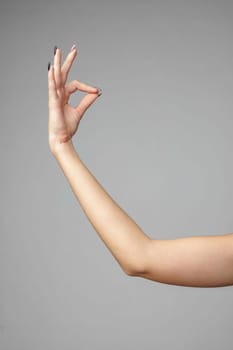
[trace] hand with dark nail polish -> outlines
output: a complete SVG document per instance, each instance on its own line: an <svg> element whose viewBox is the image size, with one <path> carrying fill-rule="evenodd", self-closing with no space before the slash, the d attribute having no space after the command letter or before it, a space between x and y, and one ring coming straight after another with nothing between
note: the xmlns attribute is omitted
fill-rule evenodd
<svg viewBox="0 0 233 350"><path fill-rule="evenodd" d="M52 152L58 149L61 144L69 142L77 130L81 119L86 111L103 92L100 88L91 86L77 80L74 80L67 84L68 75L77 54L77 50L74 44L71 51L68 54L62 66L62 63L61 65L62 53L61 49L54 45L54 59L53 63L49 62L48 65L48 98L49 118L48 123L49 141L49 145ZM71 95L78 90L86 93L80 103L74 107L69 104L69 100Z"/></svg>

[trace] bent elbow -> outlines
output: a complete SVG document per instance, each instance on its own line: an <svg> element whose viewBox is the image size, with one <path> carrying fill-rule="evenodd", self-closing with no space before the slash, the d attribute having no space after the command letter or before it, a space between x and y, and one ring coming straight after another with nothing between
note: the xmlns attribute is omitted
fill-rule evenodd
<svg viewBox="0 0 233 350"><path fill-rule="evenodd" d="M144 265L142 264L143 265L137 264L137 265L135 264L131 264L133 265L124 268L124 271L126 275L135 277L144 276L147 270L146 269Z"/></svg>

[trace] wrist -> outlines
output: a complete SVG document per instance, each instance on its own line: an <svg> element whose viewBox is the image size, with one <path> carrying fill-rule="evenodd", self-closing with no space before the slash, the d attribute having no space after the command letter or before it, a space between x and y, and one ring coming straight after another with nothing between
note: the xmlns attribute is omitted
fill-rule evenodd
<svg viewBox="0 0 233 350"><path fill-rule="evenodd" d="M52 154L56 157L63 153L64 153L68 151L74 150L74 146L71 138L70 140L66 141L66 142L50 144L50 149Z"/></svg>

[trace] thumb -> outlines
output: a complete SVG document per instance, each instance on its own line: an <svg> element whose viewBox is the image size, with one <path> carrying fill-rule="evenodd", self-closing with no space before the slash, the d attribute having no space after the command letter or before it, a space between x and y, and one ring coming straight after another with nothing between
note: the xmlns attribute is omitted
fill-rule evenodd
<svg viewBox="0 0 233 350"><path fill-rule="evenodd" d="M98 93L90 93L86 94L80 102L75 108L75 110L77 114L78 119L80 120L86 111L102 93L102 89L101 91L100 87Z"/></svg>

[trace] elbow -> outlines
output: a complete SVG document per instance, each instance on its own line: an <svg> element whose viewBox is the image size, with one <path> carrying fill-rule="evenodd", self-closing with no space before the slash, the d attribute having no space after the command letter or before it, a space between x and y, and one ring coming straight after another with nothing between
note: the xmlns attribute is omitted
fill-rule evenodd
<svg viewBox="0 0 233 350"><path fill-rule="evenodd" d="M136 277L144 276L146 272L145 266L143 264L139 265L141 264L131 264L130 266L124 267L123 271L124 271L125 274L129 276Z"/></svg>
<svg viewBox="0 0 233 350"><path fill-rule="evenodd" d="M128 270L130 269L124 269L125 274L128 276L134 277L139 276L140 276L140 274L138 270L132 269Z"/></svg>
<svg viewBox="0 0 233 350"><path fill-rule="evenodd" d="M139 277L144 277L148 272L148 259L151 247L151 239L144 244L144 245L140 247L140 253L134 254L124 267L123 269L126 274L126 275L130 276Z"/></svg>
<svg viewBox="0 0 233 350"><path fill-rule="evenodd" d="M132 269L126 268L124 268L124 273L128 276L132 276L132 277L136 275L136 271Z"/></svg>

